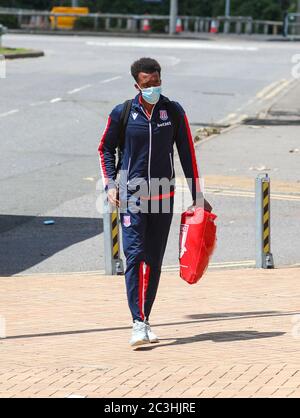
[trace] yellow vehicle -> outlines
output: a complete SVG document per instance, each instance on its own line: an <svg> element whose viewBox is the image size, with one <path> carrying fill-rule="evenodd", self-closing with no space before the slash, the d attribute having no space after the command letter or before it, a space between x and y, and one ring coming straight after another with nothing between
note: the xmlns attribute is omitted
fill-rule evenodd
<svg viewBox="0 0 300 418"><path fill-rule="evenodd" d="M75 13L85 15L89 13L89 8L83 7L53 7L51 11L53 13L71 13L69 14ZM61 29L73 29L74 25L75 22L77 18L76 17L60 16L62 17L57 17L57 21L56 28ZM50 18L51 24L51 28L55 28L55 17L51 16Z"/></svg>

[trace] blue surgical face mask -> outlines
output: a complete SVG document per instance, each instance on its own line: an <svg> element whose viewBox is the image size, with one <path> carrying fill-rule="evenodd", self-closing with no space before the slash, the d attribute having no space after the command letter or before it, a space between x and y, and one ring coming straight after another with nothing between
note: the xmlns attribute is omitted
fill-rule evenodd
<svg viewBox="0 0 300 418"><path fill-rule="evenodd" d="M156 104L159 100L161 93L162 89L161 86L155 86L157 87L152 87L141 89L141 93L143 98L147 103L152 104Z"/></svg>

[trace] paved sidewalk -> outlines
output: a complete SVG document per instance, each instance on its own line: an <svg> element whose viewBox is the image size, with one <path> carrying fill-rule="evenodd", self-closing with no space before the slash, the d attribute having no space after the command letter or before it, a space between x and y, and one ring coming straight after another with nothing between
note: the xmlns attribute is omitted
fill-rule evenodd
<svg viewBox="0 0 300 418"><path fill-rule="evenodd" d="M0 314L6 321L7 338L0 340L0 397L67 397L73 395L88 397L300 397L300 268L270 270L258 270L252 269L208 271L204 279L196 285L190 287L174 273L163 275L152 317L153 327L161 339L160 343L133 350L128 345L131 327L125 294L124 277L108 277L92 274L47 275L0 278Z"/></svg>

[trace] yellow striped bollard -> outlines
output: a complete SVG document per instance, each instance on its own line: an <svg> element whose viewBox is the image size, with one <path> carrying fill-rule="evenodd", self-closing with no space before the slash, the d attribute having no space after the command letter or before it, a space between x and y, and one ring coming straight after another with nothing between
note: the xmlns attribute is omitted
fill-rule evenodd
<svg viewBox="0 0 300 418"><path fill-rule="evenodd" d="M271 240L270 207L270 179L268 174L262 174L256 177L255 186L256 194L255 192L256 206L256 267L268 269L269 268L274 268L273 256L271 252Z"/></svg>
<svg viewBox="0 0 300 418"><path fill-rule="evenodd" d="M123 262L120 255L120 245L119 222L119 217L118 208L114 207L108 202L106 194L104 194L104 208L103 219L104 241L105 270L105 274L110 275L119 275L124 274Z"/></svg>

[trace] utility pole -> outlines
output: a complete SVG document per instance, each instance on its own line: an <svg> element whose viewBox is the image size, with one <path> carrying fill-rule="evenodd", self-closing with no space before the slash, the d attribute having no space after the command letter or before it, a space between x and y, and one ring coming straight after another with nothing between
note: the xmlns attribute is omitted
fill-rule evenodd
<svg viewBox="0 0 300 418"><path fill-rule="evenodd" d="M169 34L172 35L176 33L176 23L178 12L178 0L170 0L170 10L169 29Z"/></svg>
<svg viewBox="0 0 300 418"><path fill-rule="evenodd" d="M295 30L294 34L300 35L300 16L297 16L295 19L294 23L296 23ZM299 14L300 14L300 0L297 0L297 9L296 13Z"/></svg>
<svg viewBox="0 0 300 418"><path fill-rule="evenodd" d="M230 0L226 0L225 11L225 16L228 17L230 16ZM300 0L299 0L299 4L300 4Z"/></svg>
<svg viewBox="0 0 300 418"><path fill-rule="evenodd" d="M229 19L231 13L230 8L231 10L230 4L230 0L226 0L225 9L225 15L226 19L224 23L224 33L229 33L230 29L230 24L228 19Z"/></svg>

